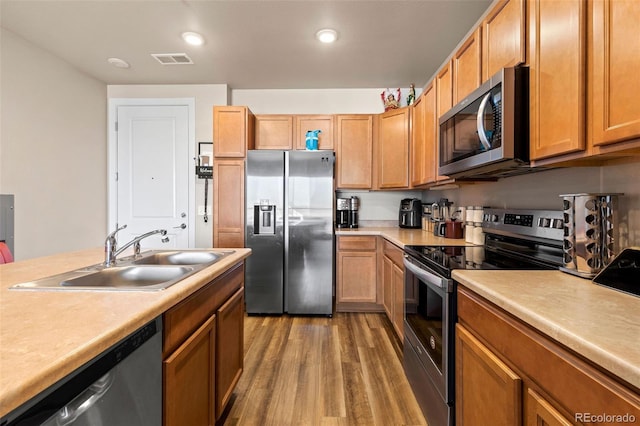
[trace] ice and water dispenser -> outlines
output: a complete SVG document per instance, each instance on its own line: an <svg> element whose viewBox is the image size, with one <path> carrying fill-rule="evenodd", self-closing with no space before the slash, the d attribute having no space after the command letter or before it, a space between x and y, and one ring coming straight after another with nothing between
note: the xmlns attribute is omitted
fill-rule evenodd
<svg viewBox="0 0 640 426"><path fill-rule="evenodd" d="M261 200L259 204L254 205L254 234L259 235L271 234L272 235L276 233L276 229L275 225L276 219L276 205L272 204L269 204L269 200Z"/></svg>

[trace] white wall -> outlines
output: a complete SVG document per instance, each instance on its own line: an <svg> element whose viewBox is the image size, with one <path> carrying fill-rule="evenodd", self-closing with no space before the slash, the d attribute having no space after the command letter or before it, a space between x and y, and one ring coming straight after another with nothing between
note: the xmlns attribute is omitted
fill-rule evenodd
<svg viewBox="0 0 640 426"><path fill-rule="evenodd" d="M107 206L106 191L106 85L80 72L65 62L2 28L0 44L1 57L0 66L1 74L0 193L15 194L15 258L19 260L68 251L100 246L105 239Z"/></svg>
<svg viewBox="0 0 640 426"><path fill-rule="evenodd" d="M195 98L195 142L212 142L213 134L213 105L227 105L229 101L229 92L226 84L192 84L190 85L109 85L107 90L108 98ZM202 215L196 215L195 243L196 247L212 247L212 226L213 222L212 213L212 184L209 180L207 207L209 221L205 223ZM197 213L199 206L204 207L204 180L196 179L195 190L195 204Z"/></svg>
<svg viewBox="0 0 640 426"><path fill-rule="evenodd" d="M380 95L384 89L299 89L275 90L232 90L232 105L248 106L254 114L376 114L385 111ZM401 105L405 107L408 88L401 88ZM416 97L420 95L422 89L416 89Z"/></svg>

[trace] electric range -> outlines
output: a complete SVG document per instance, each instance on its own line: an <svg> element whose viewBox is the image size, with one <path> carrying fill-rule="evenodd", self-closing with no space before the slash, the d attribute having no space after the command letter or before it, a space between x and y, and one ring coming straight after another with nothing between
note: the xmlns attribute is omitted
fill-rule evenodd
<svg viewBox="0 0 640 426"><path fill-rule="evenodd" d="M454 331L457 315L455 282L451 278L451 272L456 269L521 270L558 269L563 263L563 211L485 209L482 226L486 243L482 246L405 246L405 317L404 368L415 395L429 424L455 425L455 380Z"/></svg>

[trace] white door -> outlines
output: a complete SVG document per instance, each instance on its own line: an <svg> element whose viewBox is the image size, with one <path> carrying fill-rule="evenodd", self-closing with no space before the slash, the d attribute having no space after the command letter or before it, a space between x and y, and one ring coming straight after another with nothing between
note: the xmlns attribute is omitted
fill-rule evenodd
<svg viewBox="0 0 640 426"><path fill-rule="evenodd" d="M117 222L119 226L126 224L127 228L118 233L118 241L120 246L137 236L156 229L166 229L169 242L163 243L159 234L144 239L141 244L143 249L156 248L189 248L189 107L184 105L177 106L117 106Z"/></svg>

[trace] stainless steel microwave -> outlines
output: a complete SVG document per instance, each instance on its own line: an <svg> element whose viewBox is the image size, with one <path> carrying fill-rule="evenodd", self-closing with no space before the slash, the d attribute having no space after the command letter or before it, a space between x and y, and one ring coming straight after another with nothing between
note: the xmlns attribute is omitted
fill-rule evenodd
<svg viewBox="0 0 640 426"><path fill-rule="evenodd" d="M440 118L440 137L439 174L455 178L496 178L525 173L531 170L529 166L529 72L527 67L503 68Z"/></svg>

